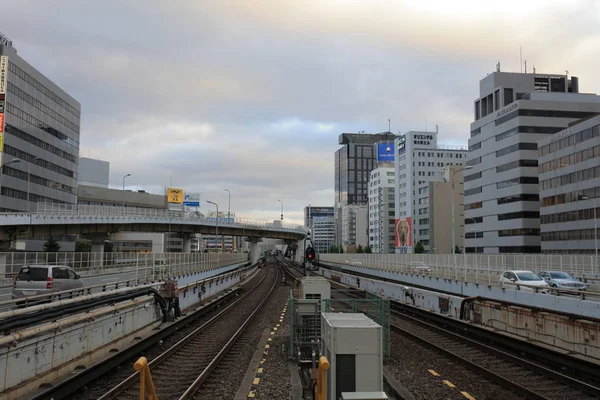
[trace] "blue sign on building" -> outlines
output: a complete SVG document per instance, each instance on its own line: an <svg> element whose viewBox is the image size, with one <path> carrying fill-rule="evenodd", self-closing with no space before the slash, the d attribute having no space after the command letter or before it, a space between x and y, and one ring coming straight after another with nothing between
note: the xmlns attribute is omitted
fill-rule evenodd
<svg viewBox="0 0 600 400"><path fill-rule="evenodd" d="M377 146L377 151L378 153L377 158L378 162L393 162L394 160L394 152L393 143L378 143Z"/></svg>

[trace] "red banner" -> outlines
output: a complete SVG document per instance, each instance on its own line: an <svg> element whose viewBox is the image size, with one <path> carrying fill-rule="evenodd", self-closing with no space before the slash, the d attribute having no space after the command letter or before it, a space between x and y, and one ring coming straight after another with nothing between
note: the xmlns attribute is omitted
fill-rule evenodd
<svg viewBox="0 0 600 400"><path fill-rule="evenodd" d="M412 247L412 225L411 216L403 219L396 219L395 224L395 248L404 247Z"/></svg>
<svg viewBox="0 0 600 400"><path fill-rule="evenodd" d="M4 132L4 124L5 120L4 115L3 113L0 113L0 133L3 132Z"/></svg>

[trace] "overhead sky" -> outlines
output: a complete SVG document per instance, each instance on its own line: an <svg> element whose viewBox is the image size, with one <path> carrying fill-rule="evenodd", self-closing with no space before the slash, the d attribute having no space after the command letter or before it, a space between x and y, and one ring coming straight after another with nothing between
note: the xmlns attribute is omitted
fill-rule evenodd
<svg viewBox="0 0 600 400"><path fill-rule="evenodd" d="M189 192L202 192L202 209L206 209L205 199L215 201L226 211L228 194L223 189L231 190L231 209L241 216L267 220L278 219L282 199L286 221L301 223L304 205L333 205L333 160L340 132L386 132L391 118L393 133L439 127L441 143L466 144L479 80L494 71L499 60L503 71L520 71L520 46L530 72L533 65L539 73L566 73L580 77L580 91L600 93L600 0L543 1L307 0L51 0L1 0L0 5L0 30L12 40L20 55L82 103L81 155L111 162L111 185L118 187L124 174L131 173L127 187L159 193L172 184Z"/></svg>

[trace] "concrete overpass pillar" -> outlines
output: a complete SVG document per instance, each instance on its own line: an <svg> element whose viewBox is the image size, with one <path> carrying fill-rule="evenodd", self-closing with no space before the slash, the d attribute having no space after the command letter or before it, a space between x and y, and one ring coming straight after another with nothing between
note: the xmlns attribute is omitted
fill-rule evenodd
<svg viewBox="0 0 600 400"><path fill-rule="evenodd" d="M251 237L249 238L250 244L250 248L251 264L255 264L258 260L260 256L260 248L259 244L262 240L262 238Z"/></svg>
<svg viewBox="0 0 600 400"><path fill-rule="evenodd" d="M105 242L107 242L109 237L107 234L91 234L89 235L82 235L82 238L89 240L91 240L91 259L90 259L92 267L104 267L104 250Z"/></svg>
<svg viewBox="0 0 600 400"><path fill-rule="evenodd" d="M183 253L190 253L191 251L191 235L189 234L184 234L183 237Z"/></svg>

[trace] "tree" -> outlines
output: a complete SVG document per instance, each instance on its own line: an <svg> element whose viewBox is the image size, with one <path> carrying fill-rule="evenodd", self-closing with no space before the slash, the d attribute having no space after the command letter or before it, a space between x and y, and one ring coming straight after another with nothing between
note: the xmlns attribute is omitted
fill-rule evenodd
<svg viewBox="0 0 600 400"><path fill-rule="evenodd" d="M60 245L51 235L44 244L43 248L45 252L58 252L60 248Z"/></svg>
<svg viewBox="0 0 600 400"><path fill-rule="evenodd" d="M414 251L415 254L420 254L425 252L424 248L421 242L422 241L418 241L415 246Z"/></svg>
<svg viewBox="0 0 600 400"><path fill-rule="evenodd" d="M91 252L91 241L78 239L75 244L75 252L83 253L87 253Z"/></svg>
<svg viewBox="0 0 600 400"><path fill-rule="evenodd" d="M364 253L364 251L362 245L359 244L357 248L357 253Z"/></svg>
<svg viewBox="0 0 600 400"><path fill-rule="evenodd" d="M339 250L337 246L335 245L331 245L329 249L329 253L339 253Z"/></svg>
<svg viewBox="0 0 600 400"><path fill-rule="evenodd" d="M370 245L369 245L365 247L364 252L370 254L372 253L372 247L371 249Z"/></svg>
<svg viewBox="0 0 600 400"><path fill-rule="evenodd" d="M114 246L115 245L111 242L107 241L104 242L104 247L103 251L106 253L110 253L113 252Z"/></svg>
<svg viewBox="0 0 600 400"><path fill-rule="evenodd" d="M462 252L460 248L456 245L455 248L455 254L461 254Z"/></svg>

